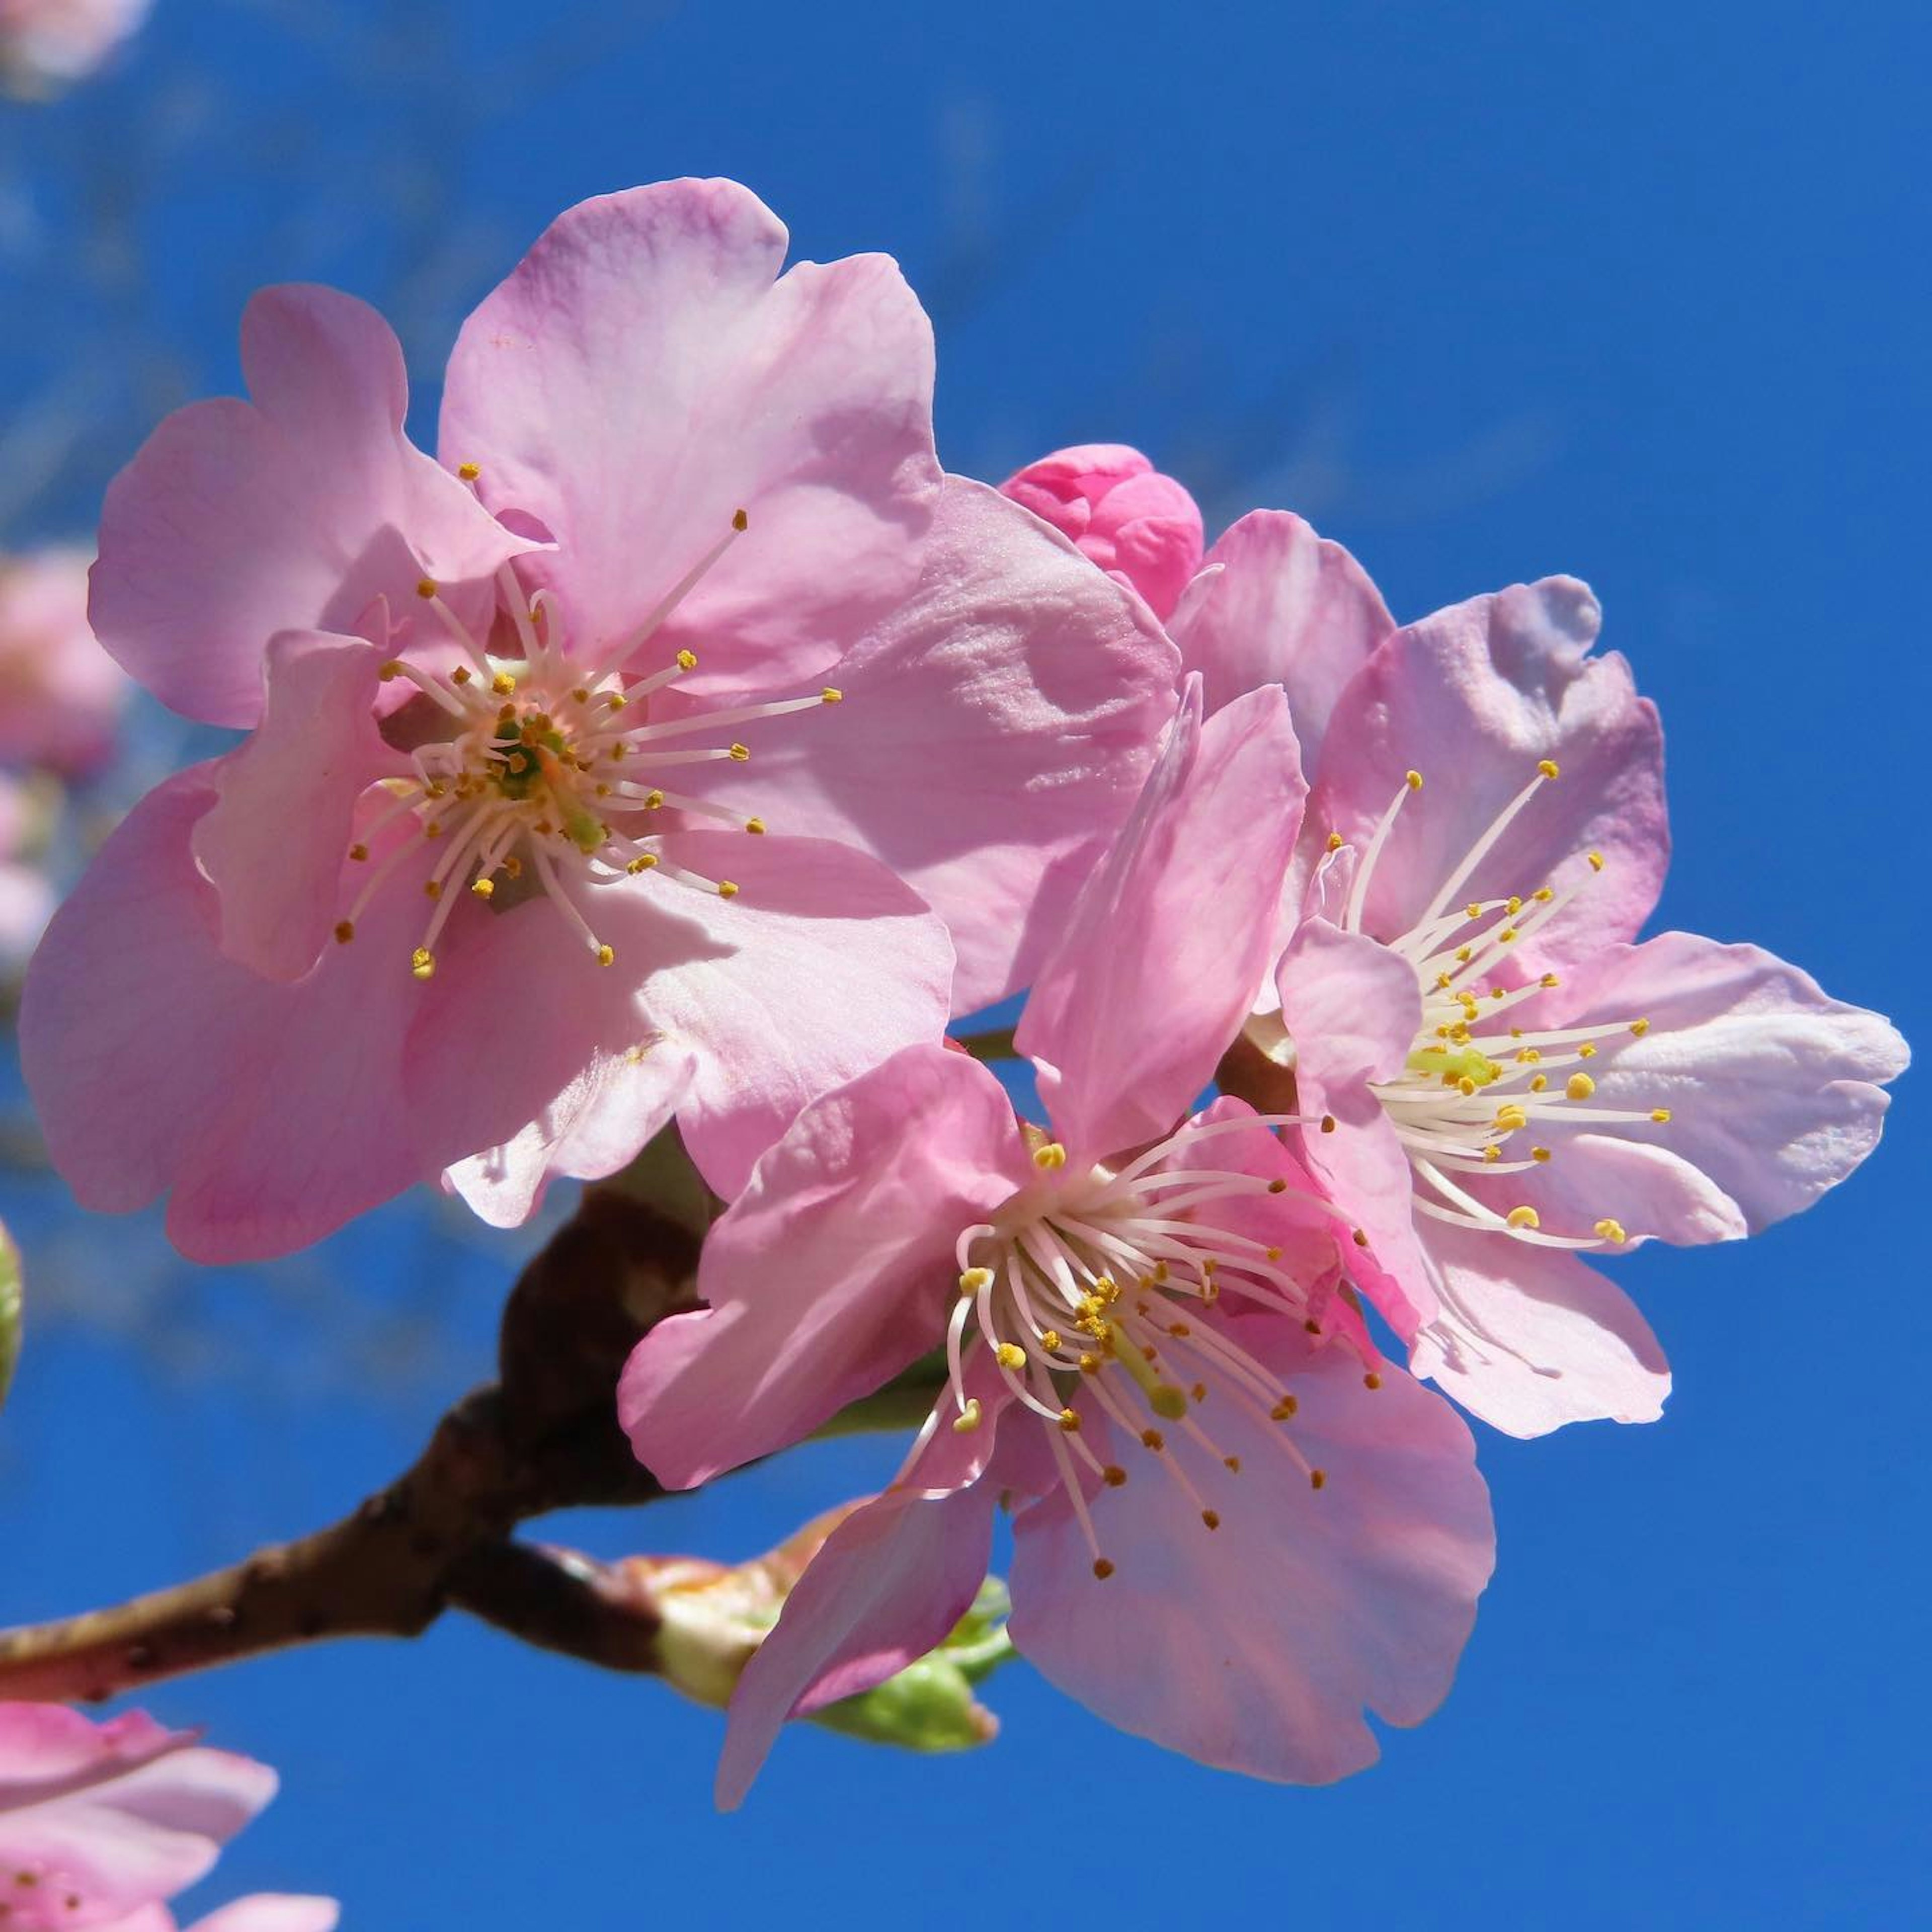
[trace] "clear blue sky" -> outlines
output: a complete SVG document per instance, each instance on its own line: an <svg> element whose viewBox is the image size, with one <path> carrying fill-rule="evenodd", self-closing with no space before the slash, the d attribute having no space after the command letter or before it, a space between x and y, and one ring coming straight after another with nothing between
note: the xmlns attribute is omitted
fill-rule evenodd
<svg viewBox="0 0 1932 1932"><path fill-rule="evenodd" d="M92 344L136 327L165 338L144 389L118 364L120 441L178 392L230 383L234 312L249 284L295 276L339 280L400 309L416 356L433 370L457 317L558 208L590 192L681 172L736 175L778 208L803 256L891 250L936 311L942 454L992 476L1060 441L1121 439L1192 472L1219 520L1259 502L1298 508L1358 550L1402 616L1552 570L1588 577L1666 722L1678 847L1661 922L1764 943L1926 1035L1924 560L1928 503L1925 109L1932 15L1908 4L1124 6L665 5L579 54L504 0L461 5L461 40L350 59L366 3L305 38L270 7L161 0L154 28L100 92L0 128L56 215L130 128L162 152L136 221L144 265ZM227 1859L212 1896L259 1885L339 1892L357 1929L968 1923L1628 1927L1894 1926L1932 1920L1924 1839L1928 1714L1926 1126L1909 1076L1886 1145L1851 1186L1799 1222L1727 1252L1642 1256L1626 1270L1674 1359L1678 1389L1660 1425L1482 1444L1502 1536L1500 1566L1448 1706L1346 1786L1312 1794L1238 1782L1111 1733L1016 1666L991 1687L1006 1735L976 1756L921 1764L807 1731L789 1738L740 1816L710 1810L713 1717L454 1623L418 1646L339 1647L163 1688L151 1706L280 1766L284 1796ZM325 1520L393 1472L443 1402L484 1373L492 1308L515 1244L430 1242L412 1209L355 1230L298 1276L191 1288L162 1266L154 1226L57 1227L40 1204L28 1221L102 1299L142 1311L141 1347L71 1321L43 1322L0 1430L0 1622L111 1600ZM587 1545L747 1554L884 1472L890 1454L840 1447L796 1457L691 1502L567 1526ZM8 394L73 348L74 328L49 307L0 354ZM106 472L81 463L48 503L84 517ZM437 1283L427 1325L379 1320L428 1273Z"/></svg>

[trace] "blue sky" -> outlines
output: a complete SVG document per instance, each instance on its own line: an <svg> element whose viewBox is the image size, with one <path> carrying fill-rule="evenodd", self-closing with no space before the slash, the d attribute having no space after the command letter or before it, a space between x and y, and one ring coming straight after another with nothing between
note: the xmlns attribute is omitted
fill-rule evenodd
<svg viewBox="0 0 1932 1932"><path fill-rule="evenodd" d="M772 202L807 257L878 248L899 256L938 322L941 451L953 467L992 477L1059 442L1127 440L1193 478L1216 522L1260 502L1297 508L1357 550L1400 616L1558 569L1587 577L1666 722L1677 847L1660 922L1761 942L1923 1034L1924 652L1916 581L1929 499L1924 152L1929 16L1907 6L1117 6L625 8L587 47L499 0L408 10L413 39L359 59L378 12L162 0L152 28L99 91L32 117L0 108L0 146L46 232L70 249L124 137L155 144L134 218L131 283L87 312L113 416L20 526L82 520L157 407L232 380L234 316L249 286L296 276L342 282L395 310L428 383L460 314L557 210L587 193L682 172L734 174ZM344 1646L163 1688L149 1705L280 1766L284 1796L229 1857L209 1898L260 1885L339 1892L353 1928L898 1924L923 1916L1082 1928L1250 1917L1425 1927L1894 1925L1932 1916L1923 1838L1928 1714L1924 1191L1928 1136L1908 1076L1884 1147L1850 1188L1799 1221L1721 1252L1643 1254L1624 1270L1673 1358L1678 1389L1660 1424L1520 1444L1479 1431L1502 1538L1498 1570L1449 1703L1351 1784L1314 1793L1250 1785L1112 1734L1016 1666L990 1687L1005 1735L972 1757L914 1762L808 1731L788 1738L742 1814L711 1814L712 1715L452 1622L418 1646ZM486 1373L492 1312L520 1244L427 1234L416 1208L380 1216L276 1281L183 1285L153 1225L57 1221L42 1190L16 1205L97 1318L44 1319L0 1432L0 1622L118 1598L326 1520L394 1471L444 1402ZM817 1448L692 1500L560 1527L590 1547L749 1554L890 1469L890 1444ZM20 302L0 368L8 409L75 349L62 313Z"/></svg>

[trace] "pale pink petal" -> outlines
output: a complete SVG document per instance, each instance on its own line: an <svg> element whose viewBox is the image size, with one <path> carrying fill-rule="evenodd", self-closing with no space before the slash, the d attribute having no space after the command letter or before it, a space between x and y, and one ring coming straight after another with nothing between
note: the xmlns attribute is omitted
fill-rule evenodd
<svg viewBox="0 0 1932 1932"><path fill-rule="evenodd" d="M1304 790L1284 697L1274 687L1247 694L1202 725L1198 682L1191 682L1167 744L1114 849L1076 902L1061 946L1040 972L1016 1036L1018 1050L1040 1064L1041 1094L1060 1136L1094 1154L1127 1148L1164 1136L1208 1083L1264 978L1273 951L1280 886L1298 829Z"/></svg>
<svg viewBox="0 0 1932 1932"><path fill-rule="evenodd" d="M340 1922L340 1905L332 1899L310 1896L257 1894L237 1900L196 1922L187 1932L333 1932Z"/></svg>
<svg viewBox="0 0 1932 1932"><path fill-rule="evenodd" d="M1158 617L1167 618L1202 561L1204 536L1201 513L1192 496L1177 479L1157 471L1145 454L1126 446L1098 444L1060 449L1024 467L1000 486L1001 492L1062 533L1100 568L1137 592Z"/></svg>
<svg viewBox="0 0 1932 1932"><path fill-rule="evenodd" d="M650 925L610 923L610 943L650 972L640 998L653 1029L696 1055L698 1070L680 1117L687 1148L714 1190L728 1199L740 1192L758 1156L779 1138L806 1104L914 1042L938 1040L949 1012L952 950L944 926L908 888L867 854L824 841L717 832L668 834L658 842L666 862L740 888L727 900L644 874L660 910Z"/></svg>
<svg viewBox="0 0 1932 1932"><path fill-rule="evenodd" d="M218 797L195 827L192 845L199 868L218 894L220 950L228 958L270 979L293 981L308 972L332 940L338 892L358 798L377 778L406 771L407 761L384 743L372 716L382 652L358 639L308 632L286 632L267 641L266 710L256 732L212 768Z"/></svg>
<svg viewBox="0 0 1932 1932"><path fill-rule="evenodd" d="M192 1733L169 1733L139 1715L94 1726L75 1713L22 1715L22 1706L0 1704L0 1882L13 1915L5 1922L13 1932L50 1932L54 1927L92 1928L106 1924L192 1884L212 1867L220 1849L274 1796L276 1776L266 1766L196 1744Z"/></svg>
<svg viewBox="0 0 1932 1932"><path fill-rule="evenodd" d="M410 445L402 428L407 397L402 354L387 325L366 304L327 289L298 286L266 290L250 302L242 324L242 360L254 402L226 399L194 404L166 419L107 490L90 610L100 640L128 670L175 710L212 723L247 728L261 715L262 652L271 634L289 628L350 632L378 596L404 617L416 607L416 585L424 574L450 583L479 578L530 546L496 524L465 486Z"/></svg>
<svg viewBox="0 0 1932 1932"><path fill-rule="evenodd" d="M979 1430L964 1436L940 1422L892 1488L843 1522L808 1565L773 1629L748 1662L734 1696L716 1784L716 1803L728 1811L741 1803L785 1722L878 1685L943 1642L972 1604L986 1574L1000 1481L979 1480L994 1452L1003 1403L994 1396L998 1378L981 1359L968 1378L988 1418Z"/></svg>
<svg viewBox="0 0 1932 1932"><path fill-rule="evenodd" d="M47 767L70 778L89 776L112 755L120 716L131 688L124 674L96 640L86 620L89 552L56 546L0 560L0 687L4 689L8 753L13 760Z"/></svg>
<svg viewBox="0 0 1932 1932"><path fill-rule="evenodd" d="M1106 1454L1128 1472L1124 1486L1097 1489L1090 1505L1099 1546L1114 1570L1102 1580L1065 1498L1054 1496L1018 1516L1012 1579L1014 1642L1048 1680L1118 1726L1214 1766L1276 1780L1324 1784L1364 1768L1378 1755L1362 1708L1401 1726L1420 1723L1446 1695L1494 1558L1493 1524L1468 1431L1446 1404L1390 1367L1371 1391L1352 1352L1315 1347L1295 1324L1247 1316L1227 1329L1298 1398L1294 1419L1275 1424L1262 1407L1216 1394L1198 1411L1213 1450L1174 1429L1151 1454L1112 1433ZM1082 1429L1110 1436L1088 1403ZM1160 1465L1169 1458L1190 1478L1192 1493ZM1218 1528L1203 1524L1203 1502L1218 1515Z"/></svg>
<svg viewBox="0 0 1932 1932"><path fill-rule="evenodd" d="M1456 902L1527 896L1544 886L1576 893L1523 950L1523 962L1574 957L1633 935L1655 902L1669 852L1655 708L1637 696L1622 658L1588 656L1600 614L1587 588L1570 579L1550 579L1451 608L1390 635L1341 694L1330 719L1324 760L1305 818L1309 848L1317 850L1331 831L1365 848L1411 770L1423 775L1423 788L1408 794L1370 878L1361 926L1390 940L1408 932L1430 908L1463 858L1547 759L1558 764L1560 778L1541 788L1455 896ZM1593 850L1605 861L1600 872L1588 862Z"/></svg>
<svg viewBox="0 0 1932 1932"><path fill-rule="evenodd" d="M1434 1295L1414 1226L1412 1168L1406 1151L1370 1083L1398 1076L1420 1029L1421 1004L1413 967L1376 941L1311 917L1297 929L1276 975L1282 1021L1294 1046L1298 1102L1308 1117L1334 1118L1334 1131L1304 1130L1302 1144L1310 1166L1344 1220L1366 1235L1365 1251L1355 1257L1360 1280L1384 1316L1406 1340L1433 1313Z"/></svg>
<svg viewBox="0 0 1932 1932"><path fill-rule="evenodd" d="M920 580L830 672L844 702L808 714L736 727L752 758L701 768L687 788L788 834L831 838L873 852L906 879L949 923L958 952L955 1010L972 1011L1024 985L1060 933L1074 896L1130 808L1172 706L1175 653L1142 608L992 491L961 478L948 478L931 534L920 548Z"/></svg>
<svg viewBox="0 0 1932 1932"><path fill-rule="evenodd" d="M1623 1035L1604 1042L1588 1066L1597 1084L1591 1107L1670 1112L1667 1122L1642 1121L1606 1131L1643 1153L1658 1182L1646 1198L1608 1196L1602 1139L1580 1136L1553 1143L1550 1180L1562 1180L1582 1204L1600 1198L1598 1214L1616 1216L1631 1234L1693 1242L1755 1232L1808 1206L1854 1170L1877 1144L1888 1099L1879 1086L1902 1072L1910 1057L1904 1041L1880 1015L1832 999L1804 972L1756 947L1670 932L1634 946L1610 947L1564 972L1561 988L1536 1005L1560 1010L1564 1026L1648 1022L1641 1037ZM1735 1226L1678 1208L1687 1183L1669 1184L1663 1170L1682 1166L1734 1204Z"/></svg>
<svg viewBox="0 0 1932 1932"><path fill-rule="evenodd" d="M796 1441L938 1344L956 1294L958 1237L1026 1182L1031 1172L1009 1101L995 1076L970 1058L934 1045L909 1047L857 1081L814 1102L758 1163L744 1192L710 1232L698 1284L709 1310L662 1322L634 1351L620 1390L619 1413L639 1458L669 1486L685 1488Z"/></svg>
<svg viewBox="0 0 1932 1932"><path fill-rule="evenodd" d="M1522 1244L1502 1234L1433 1225L1426 1236L1439 1286L1439 1307L1434 1322L1417 1336L1411 1367L1490 1424L1519 1438L1540 1436L1573 1421L1604 1418L1630 1423L1656 1420L1672 1385L1664 1354L1642 1315L1618 1288L1570 1252Z"/></svg>
<svg viewBox="0 0 1932 1932"><path fill-rule="evenodd" d="M1274 682L1285 688L1306 771L1316 774L1330 719L1341 691L1395 626L1377 590L1360 566L1342 545L1319 537L1303 519L1285 512L1262 510L1242 518L1218 540L1205 560L1203 572L1169 625L1186 669L1202 673L1210 714L1243 693Z"/></svg>
<svg viewBox="0 0 1932 1932"><path fill-rule="evenodd" d="M923 530L940 484L929 426L933 356L929 324L893 263L880 256L796 266L780 278L787 231L753 194L730 182L681 180L583 202L559 218L464 327L450 364L440 442L448 462L480 464L484 500L536 519L559 540L559 551L529 567L562 596L572 638L618 650L656 604L748 513L749 526L658 633L654 650L695 649L701 662L690 689L815 676L908 591L917 565L910 541Z"/></svg>

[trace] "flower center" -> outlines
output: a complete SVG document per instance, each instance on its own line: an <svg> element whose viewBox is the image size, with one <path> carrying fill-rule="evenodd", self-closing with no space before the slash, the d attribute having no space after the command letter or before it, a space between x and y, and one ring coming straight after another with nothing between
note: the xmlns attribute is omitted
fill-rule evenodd
<svg viewBox="0 0 1932 1932"><path fill-rule="evenodd" d="M1240 1473L1240 1460L1220 1449L1197 1413L1208 1400L1274 1424L1292 1420L1297 1400L1210 1312L1222 1299L1297 1319L1312 1336L1329 1334L1334 1288L1306 1284L1281 1267L1282 1247L1216 1222L1216 1204L1289 1194L1289 1184L1202 1162L1198 1145L1222 1132L1270 1128L1281 1120L1253 1116L1186 1127L1121 1166L1068 1174L1064 1146L1046 1142L1033 1156L1042 1180L1013 1196L990 1222L966 1228L958 1240L958 1292L946 1338L955 1431L968 1434L982 1424L982 1404L964 1392L968 1342L986 1351L1013 1398L1045 1424L1062 1486L1090 1546L1096 1576L1112 1575L1087 1507L1085 1482L1123 1486L1129 1472L1102 1459L1083 1436L1076 1396L1088 1397L1125 1443L1137 1443L1184 1491L1209 1530L1219 1528L1221 1516L1168 1446L1170 1431L1184 1435L1232 1476ZM1285 1432L1272 1432L1281 1453L1316 1490L1327 1481ZM1354 1342L1351 1323L1336 1323L1333 1332Z"/></svg>
<svg viewBox="0 0 1932 1932"><path fill-rule="evenodd" d="M509 566L498 572L499 614L514 629L520 656L493 656L425 578L417 588L460 648L464 660L442 673L398 656L381 666L381 679L413 682L430 724L411 748L412 776L383 782L390 802L362 827L348 858L366 865L376 838L400 819L413 835L396 842L374 867L334 934L348 944L368 904L422 840L442 843L423 890L433 907L409 964L419 982L434 976L437 940L463 893L502 906L540 892L601 964L614 964L615 950L598 937L591 904L598 889L647 873L728 900L740 891L731 879L709 878L675 864L660 849L663 812L686 813L760 836L766 826L675 788L685 769L719 760L747 761L748 746L714 741L734 725L839 702L843 694L830 686L807 698L655 716L651 700L698 665L688 649L641 676L630 676L632 662L748 523L740 510L728 532L618 647L586 654L566 638L556 606L542 591L528 595Z"/></svg>
<svg viewBox="0 0 1932 1932"><path fill-rule="evenodd" d="M1415 1210L1432 1219L1546 1246L1581 1250L1622 1244L1630 1238L1614 1218L1598 1219L1588 1234L1544 1230L1538 1210L1526 1203L1501 1208L1478 1196L1458 1177L1496 1178L1533 1172L1556 1157L1541 1134L1669 1123L1668 1108L1632 1110L1590 1105L1597 1084L1590 1066L1606 1052L1650 1030L1642 1017L1580 1027L1525 1025L1540 998L1561 983L1554 971L1522 982L1511 958L1605 869L1602 855L1592 851L1577 884L1559 892L1545 884L1522 896L1456 902L1472 875L1516 817L1559 772L1548 759L1459 861L1414 926L1389 945L1414 967L1423 1004L1422 1024L1400 1076L1372 1089L1405 1147L1414 1177ZM1422 789L1420 775L1411 771L1372 836L1347 898L1342 923L1358 932L1373 868L1406 802Z"/></svg>

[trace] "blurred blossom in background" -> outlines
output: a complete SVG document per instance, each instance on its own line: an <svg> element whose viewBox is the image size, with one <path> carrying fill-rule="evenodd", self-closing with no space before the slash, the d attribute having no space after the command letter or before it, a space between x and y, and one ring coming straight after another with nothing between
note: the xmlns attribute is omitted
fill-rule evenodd
<svg viewBox="0 0 1932 1932"><path fill-rule="evenodd" d="M1172 560L1200 539L1092 446L1132 444L1190 486L1214 536L1257 504L1292 508L1356 551L1400 617L1552 570L1588 577L1666 725L1678 852L1660 924L1755 938L1922 1033L1922 905L1894 872L1910 862L1928 674L1909 600L1931 476L1922 151L1932 20L1921 7L1721 4L1442 8L1372 1L1078 14L996 0L951 16L904 6L497 0L0 0L0 968L10 982L51 903L128 802L164 772L226 742L131 694L84 632L81 580L105 484L170 408L237 387L236 326L256 286L322 280L376 302L410 356L417 440L433 444L439 376L458 321L556 212L584 195L681 172L735 176L774 206L809 260L878 248L899 256L938 330L940 448L949 467L996 481L1063 449L1090 466L1034 479L1042 506L1109 568ZM419 1644L326 1648L157 1690L144 1704L280 1768L284 1796L182 1917L245 1890L338 1892L350 1928L759 1923L811 1899L826 1923L896 1925L936 1886L976 1922L1132 1925L1287 1910L1307 1923L1593 1927L1901 1924L1932 1916L1917 1793L1927 1787L1926 1561L1909 1533L1930 1502L1913 1395L1889 1384L1932 1342L1911 1181L1929 1146L1910 1081L1860 1187L1743 1250L1634 1256L1627 1268L1679 1376L1663 1423L1516 1444L1482 1431L1504 1558L1448 1705L1360 1779L1312 1793L1239 1783L1110 1732L1014 1665L985 1686L1001 1738L962 1757L916 1762L798 1726L738 1818L710 1810L716 1712L452 1622ZM274 1267L192 1270L166 1248L158 1217L84 1218L48 1173L13 1073L0 1093L0 1210L26 1257L28 1346L0 1430L0 1624L113 1601L333 1518L400 1466L449 1400L487 1376L502 1292L544 1226L505 1236L420 1193ZM686 1550L737 1565L892 1472L892 1438L823 1444L689 1499L557 1525L558 1538L610 1558Z"/></svg>

